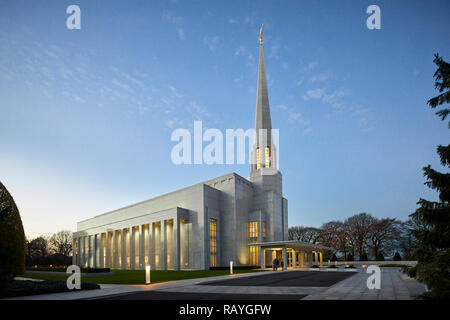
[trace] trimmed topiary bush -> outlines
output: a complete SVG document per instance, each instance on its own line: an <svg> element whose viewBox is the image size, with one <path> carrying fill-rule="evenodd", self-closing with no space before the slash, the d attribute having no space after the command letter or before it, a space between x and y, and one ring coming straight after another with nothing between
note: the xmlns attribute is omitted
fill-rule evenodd
<svg viewBox="0 0 450 320"><path fill-rule="evenodd" d="M396 261L400 261L402 260L401 256L397 251L394 255L393 260Z"/></svg>
<svg viewBox="0 0 450 320"><path fill-rule="evenodd" d="M364 251L362 254L363 255L361 255L359 260L362 261L367 261L369 260L367 255Z"/></svg>
<svg viewBox="0 0 450 320"><path fill-rule="evenodd" d="M384 255L380 252L379 252L376 257L376 261L384 261L385 259L384 260Z"/></svg>
<svg viewBox="0 0 450 320"><path fill-rule="evenodd" d="M12 197L4 185L0 181L0 286L4 285L11 280L17 275L23 274L25 269L25 237L22 223L18 209Z"/></svg>

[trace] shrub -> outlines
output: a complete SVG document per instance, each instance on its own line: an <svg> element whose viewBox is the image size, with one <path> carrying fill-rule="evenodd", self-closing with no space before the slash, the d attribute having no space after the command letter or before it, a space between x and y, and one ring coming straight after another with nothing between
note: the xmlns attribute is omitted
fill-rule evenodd
<svg viewBox="0 0 450 320"><path fill-rule="evenodd" d="M361 255L359 260L362 261L367 261L369 260L367 255L364 251L362 254L363 255Z"/></svg>
<svg viewBox="0 0 450 320"><path fill-rule="evenodd" d="M8 281L12 280L14 276L19 275L24 273L25 261L25 237L22 223L18 209L12 197L4 186L0 181L0 285L4 285Z"/></svg>
<svg viewBox="0 0 450 320"><path fill-rule="evenodd" d="M331 265L329 265L328 268L337 268L337 266L333 264Z"/></svg>
<svg viewBox="0 0 450 320"><path fill-rule="evenodd" d="M376 257L376 261L384 261L385 259L384 260L384 255L380 252L378 253L377 253Z"/></svg>
<svg viewBox="0 0 450 320"><path fill-rule="evenodd" d="M353 255L350 253L349 253L346 260L349 261L354 261Z"/></svg>
<svg viewBox="0 0 450 320"><path fill-rule="evenodd" d="M46 281L11 281L6 284L4 288L0 292L0 298L32 295L54 293L72 291L67 288L66 282L62 281L52 281L48 280ZM91 283L81 283L81 290L87 290L98 289L101 287L97 284Z"/></svg>
<svg viewBox="0 0 450 320"><path fill-rule="evenodd" d="M331 261L337 261L338 260L336 254L333 254L331 258Z"/></svg>
<svg viewBox="0 0 450 320"><path fill-rule="evenodd" d="M402 260L401 256L397 251L394 255L393 260L396 261L400 261Z"/></svg>

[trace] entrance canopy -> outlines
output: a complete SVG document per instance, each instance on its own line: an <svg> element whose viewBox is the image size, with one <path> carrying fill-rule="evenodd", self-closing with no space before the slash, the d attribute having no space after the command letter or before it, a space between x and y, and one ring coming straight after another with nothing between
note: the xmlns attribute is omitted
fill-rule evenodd
<svg viewBox="0 0 450 320"><path fill-rule="evenodd" d="M261 248L260 249L262 259L260 260L261 268L266 268L266 255L268 252L272 252L272 258L277 251L282 251L283 270L286 270L288 265L293 268L311 266L315 261L315 265L319 266L323 266L323 252L327 250L332 250L332 248L317 244L312 244L303 242L296 240L289 241L278 241L270 242L252 243L248 245ZM287 254L289 254L289 262L288 264Z"/></svg>

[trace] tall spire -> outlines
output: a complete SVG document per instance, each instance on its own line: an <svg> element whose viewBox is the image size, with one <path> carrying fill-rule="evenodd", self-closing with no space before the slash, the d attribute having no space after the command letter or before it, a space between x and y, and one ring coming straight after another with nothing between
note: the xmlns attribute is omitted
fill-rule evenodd
<svg viewBox="0 0 450 320"><path fill-rule="evenodd" d="M275 151L272 145L271 120L267 85L262 41L263 37L261 26L259 41L260 45L259 52L258 78L257 85L256 113L255 116L255 145L253 149L254 157L254 165L252 165L252 171L256 170L262 167L273 167L273 161L270 161ZM266 154L266 148L268 148L269 164L266 164L267 155ZM258 159L258 154L259 156L259 162Z"/></svg>
<svg viewBox="0 0 450 320"><path fill-rule="evenodd" d="M262 41L262 29L261 27L260 36L259 63L258 68L257 96L256 106L255 129L266 129L271 130L271 121L269 103L268 97L268 93L264 60L263 48Z"/></svg>

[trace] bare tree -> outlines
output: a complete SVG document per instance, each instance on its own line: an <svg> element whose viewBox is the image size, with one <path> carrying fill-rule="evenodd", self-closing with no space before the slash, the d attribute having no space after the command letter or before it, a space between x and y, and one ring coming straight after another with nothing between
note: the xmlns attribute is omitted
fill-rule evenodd
<svg viewBox="0 0 450 320"><path fill-rule="evenodd" d="M377 257L379 252L387 251L393 247L395 240L399 239L400 233L400 223L394 219L385 218L383 219L375 219L370 227L368 235L368 245L372 252L375 258Z"/></svg>
<svg viewBox="0 0 450 320"><path fill-rule="evenodd" d="M348 228L348 232L349 242L352 247L359 253L360 258L366 249L372 224L375 222L375 218L371 215L366 213L360 213L346 219L345 223Z"/></svg>
<svg viewBox="0 0 450 320"><path fill-rule="evenodd" d="M319 233L319 229L312 227L295 226L288 229L288 239L291 240L296 240L307 243L312 243L312 244L316 243L316 239Z"/></svg>
<svg viewBox="0 0 450 320"><path fill-rule="evenodd" d="M49 244L51 245L51 250L55 253L61 254L65 256L70 256L72 252L72 232L68 230L62 230L52 235L49 240Z"/></svg>

